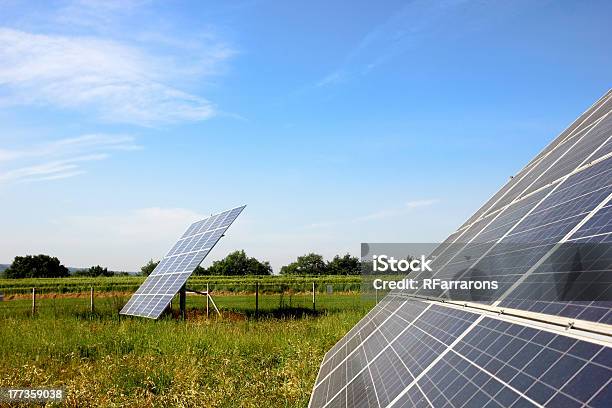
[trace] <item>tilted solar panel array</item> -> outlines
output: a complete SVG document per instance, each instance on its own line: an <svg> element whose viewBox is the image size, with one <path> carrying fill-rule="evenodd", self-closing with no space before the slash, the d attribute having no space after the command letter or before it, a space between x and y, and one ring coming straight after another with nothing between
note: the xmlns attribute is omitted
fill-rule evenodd
<svg viewBox="0 0 612 408"><path fill-rule="evenodd" d="M137 290L120 312L120 314L146 317L155 319L159 317L196 268L204 259L245 207L241 206L212 216L203 220L191 224L187 230Z"/></svg>
<svg viewBox="0 0 612 408"><path fill-rule="evenodd" d="M598 253L596 260L584 259L585 265L597 262L598 288L589 287L589 281L562 296L545 291L553 274L555 280L575 272L555 269L569 243L612 243L612 91L609 91L515 176L464 224L433 252L433 278L460 279L486 269L488 265L503 265L494 272L502 288L500 298L481 302L485 310L435 300L448 298L448 293L439 293L429 300L418 295L432 295L424 291L394 291L378 304L327 353L321 365L309 404L311 408L333 407L612 407L612 272L612 253ZM560 320L593 325L597 334L580 332L569 323L567 328L558 326ZM490 312L511 307L514 316ZM584 291L589 291L591 298L584 300Z"/></svg>

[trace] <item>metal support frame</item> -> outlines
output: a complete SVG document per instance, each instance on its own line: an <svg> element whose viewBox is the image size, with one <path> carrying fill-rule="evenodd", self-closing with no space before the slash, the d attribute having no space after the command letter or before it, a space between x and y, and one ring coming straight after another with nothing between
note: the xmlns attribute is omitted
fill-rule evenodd
<svg viewBox="0 0 612 408"><path fill-rule="evenodd" d="M609 347L612 336L612 325L602 323L586 321L578 319L560 316L551 315L523 310L489 305L465 301L456 301L413 294L403 294L398 297L407 300L414 299L432 303L439 303L449 307L460 309L466 309L470 311L501 320L513 322L518 322L522 325L535 325L538 329L552 331L563 335L604 345Z"/></svg>
<svg viewBox="0 0 612 408"><path fill-rule="evenodd" d="M219 316L221 316L221 314L209 291L198 291L193 289L187 288L184 287L185 292L193 293L201 295L206 296L207 300L207 318L208 316L208 302L210 302Z"/></svg>

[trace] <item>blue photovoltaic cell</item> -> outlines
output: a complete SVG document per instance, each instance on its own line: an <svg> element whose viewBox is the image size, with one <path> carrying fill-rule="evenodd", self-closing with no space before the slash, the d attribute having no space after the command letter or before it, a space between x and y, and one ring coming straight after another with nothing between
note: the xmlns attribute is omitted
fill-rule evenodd
<svg viewBox="0 0 612 408"><path fill-rule="evenodd" d="M502 406L508 406L520 401L521 406L534 406L538 404L551 407L588 405L593 407L604 406L599 402L609 391L609 382L612 377L612 360L610 360L610 348L557 334L492 319L486 317L458 343L441 363L441 372L451 373L449 380L457 378L459 370L465 377L459 382L465 384L469 382L481 389ZM432 380L443 392L446 381L435 376L435 368L430 371ZM446 392L446 397L453 401L453 394ZM468 404L468 406L478 406L478 404ZM484 386L490 382L488 389ZM462 404L452 403L456 406Z"/></svg>
<svg viewBox="0 0 612 408"><path fill-rule="evenodd" d="M328 401L343 393L345 389L355 389L354 383L363 383L372 384L371 392L375 393L376 399L382 406L386 406L448 346L476 320L476 314L448 308L437 305L431 305L415 300L395 301L401 305L386 322L367 336L361 336L361 343L349 353L348 357L337 365L325 376L320 375L313 397Z"/></svg>
<svg viewBox="0 0 612 408"><path fill-rule="evenodd" d="M206 219L191 224L179 240L170 250L122 309L119 314L145 317L154 319L158 318L184 284L195 269L202 261L246 206L242 206L212 216Z"/></svg>
<svg viewBox="0 0 612 408"><path fill-rule="evenodd" d="M309 407L487 407L612 407L612 343L585 341L586 337L574 338L552 325L546 328L510 323L503 317L487 317L475 309L459 309L448 305L410 299L411 292L398 290L392 292L326 354L313 389ZM456 279L492 270L502 287L499 306L549 315L566 317L591 322L612 324L612 267L612 253L604 244L612 243L612 158L606 156L612 151L612 91L609 91L515 176L465 223L434 250L434 276L416 275L411 278L433 277ZM418 292L422 295L446 297L449 293ZM583 300L585 293L599 299ZM579 247L578 256L571 251Z"/></svg>
<svg viewBox="0 0 612 408"><path fill-rule="evenodd" d="M504 205L523 193L520 184L524 187L527 185L523 181L527 177L532 181L545 170L542 161L549 157L554 150L561 151L567 151L565 148L559 149L562 144L568 143L573 139L579 137L581 133L578 129L586 130L597 121L603 118L610 110L610 103L612 103L612 91L609 91L582 115L560 135L556 138L539 154L526 166L505 185L473 215L462 225L460 229L464 229L478 219L493 211L492 209L500 200ZM557 152L556 157L560 156Z"/></svg>

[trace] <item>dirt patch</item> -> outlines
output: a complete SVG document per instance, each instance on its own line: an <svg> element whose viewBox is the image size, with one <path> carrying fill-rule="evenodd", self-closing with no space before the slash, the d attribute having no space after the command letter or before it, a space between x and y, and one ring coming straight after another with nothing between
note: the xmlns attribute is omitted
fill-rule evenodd
<svg viewBox="0 0 612 408"><path fill-rule="evenodd" d="M224 320L232 321L243 321L247 320L247 316L244 314L239 313L231 311L221 311Z"/></svg>

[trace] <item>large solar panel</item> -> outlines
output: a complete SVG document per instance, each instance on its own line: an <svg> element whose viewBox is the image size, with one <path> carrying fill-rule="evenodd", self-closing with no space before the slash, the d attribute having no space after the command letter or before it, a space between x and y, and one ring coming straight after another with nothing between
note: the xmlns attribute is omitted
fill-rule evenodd
<svg viewBox="0 0 612 408"><path fill-rule="evenodd" d="M577 119L433 252L433 278L462 279L492 269L502 288L497 298L471 303L452 302L448 292L431 293L420 289L391 292L325 355L311 397L309 407L612 407L612 252L612 100L612 89ZM579 262L568 267L568 260L576 259L571 249L580 247ZM552 282L572 283L561 290L549 290ZM426 275L410 276L418 280Z"/></svg>
<svg viewBox="0 0 612 408"><path fill-rule="evenodd" d="M212 216L192 224L190 226L134 294L120 312L120 314L145 317L155 319L159 317L196 268L204 259L245 207L241 206Z"/></svg>

